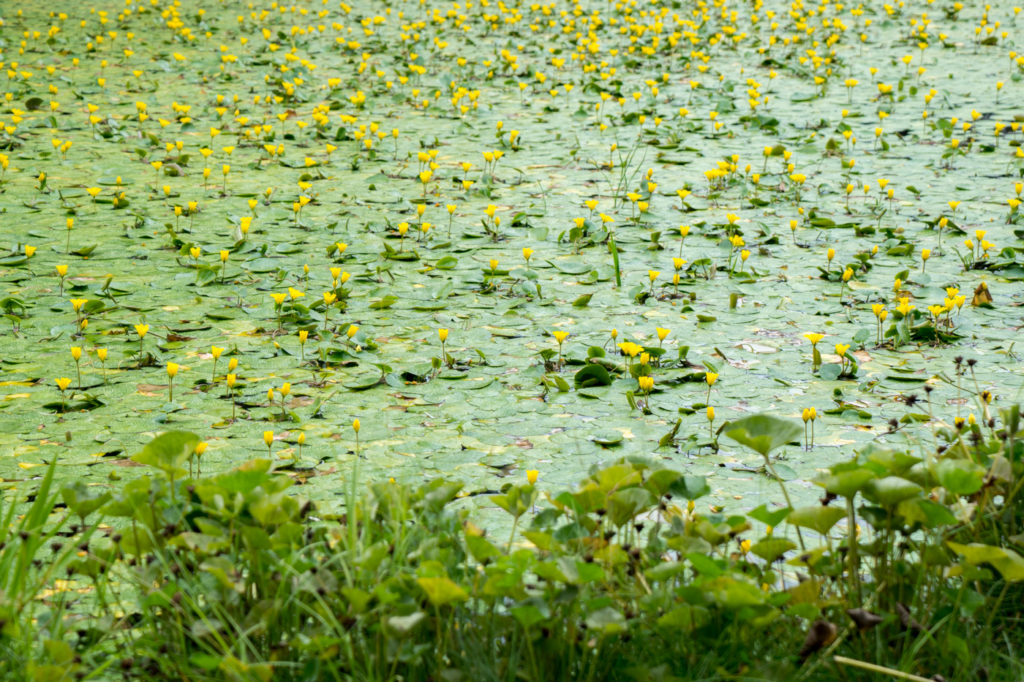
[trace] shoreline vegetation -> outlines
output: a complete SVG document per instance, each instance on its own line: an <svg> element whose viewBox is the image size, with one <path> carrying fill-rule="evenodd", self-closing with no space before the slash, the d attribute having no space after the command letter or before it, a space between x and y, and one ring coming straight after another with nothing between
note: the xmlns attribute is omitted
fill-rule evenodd
<svg viewBox="0 0 1024 682"><path fill-rule="evenodd" d="M347 491L344 514L322 515L314 503L291 494L292 479L264 459L254 459L228 472L201 477L188 474L200 439L190 432L164 432L133 457L149 473L104 491L77 483L56 489L52 462L23 517L6 496L0 543L0 676L45 680L148 676L157 679L574 679L597 680L710 679L776 680L879 679L931 680L1014 679L1022 674L1020 621L1024 568L1019 536L1007 536L1024 511L1024 430L1016 404L990 421L936 433L943 445L922 455L872 447L820 473L818 504L735 512L706 503L708 482L635 455L594 470L571 491L544 491L536 471L491 498L514 519L511 536L499 539L475 524L471 513L458 506L462 484L438 478L421 485L360 481L358 456L341 480ZM728 423L724 436L760 454L769 468L774 452L801 439L798 423L761 414Z"/></svg>

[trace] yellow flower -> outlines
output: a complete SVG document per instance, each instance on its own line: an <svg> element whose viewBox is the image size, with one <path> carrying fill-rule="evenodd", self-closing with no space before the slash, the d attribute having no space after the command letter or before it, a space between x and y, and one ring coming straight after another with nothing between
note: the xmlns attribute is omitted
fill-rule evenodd
<svg viewBox="0 0 1024 682"><path fill-rule="evenodd" d="M219 359L224 349L223 347L211 346L211 353L214 359Z"/></svg>
<svg viewBox="0 0 1024 682"><path fill-rule="evenodd" d="M149 330L149 325L145 324L135 324L134 328L138 335L139 335L140 339L145 337Z"/></svg>
<svg viewBox="0 0 1024 682"><path fill-rule="evenodd" d="M35 253L37 251L37 247L25 244L24 247L24 253L27 258L31 258Z"/></svg>
<svg viewBox="0 0 1024 682"><path fill-rule="evenodd" d="M564 342L564 341L569 335L569 333L565 331L553 331L552 334L560 345Z"/></svg>
<svg viewBox="0 0 1024 682"><path fill-rule="evenodd" d="M274 439L274 432L269 430L263 432L263 440L266 445L269 449Z"/></svg>
<svg viewBox="0 0 1024 682"><path fill-rule="evenodd" d="M709 421L713 421L715 417L715 408L709 405L706 409L706 416Z"/></svg>
<svg viewBox="0 0 1024 682"><path fill-rule="evenodd" d="M179 368L179 364L172 362L167 362L166 369L167 373L170 378L174 378L178 372Z"/></svg>
<svg viewBox="0 0 1024 682"><path fill-rule="evenodd" d="M669 329L657 327L656 331L659 341L663 341L671 332Z"/></svg>
<svg viewBox="0 0 1024 682"><path fill-rule="evenodd" d="M289 382L285 382L279 390L282 396L288 396L290 393L291 384Z"/></svg>
<svg viewBox="0 0 1024 682"><path fill-rule="evenodd" d="M842 358L845 356L850 347L850 344L835 344L835 350L836 354Z"/></svg>
<svg viewBox="0 0 1024 682"><path fill-rule="evenodd" d="M357 418L353 420L352 427L354 431L358 434L360 430L361 427L360 420Z"/></svg>
<svg viewBox="0 0 1024 682"><path fill-rule="evenodd" d="M660 274L660 271L652 270L648 270L648 274L650 282L653 283L657 278Z"/></svg>
<svg viewBox="0 0 1024 682"><path fill-rule="evenodd" d="M449 329L439 329L438 334L439 338L442 343L446 341L449 335Z"/></svg>
<svg viewBox="0 0 1024 682"><path fill-rule="evenodd" d="M527 247L522 249L522 254L525 260L528 262L533 254L534 250Z"/></svg>
<svg viewBox="0 0 1024 682"><path fill-rule="evenodd" d="M226 250L220 250L219 255L220 259L222 263L226 263L230 255L230 251Z"/></svg>
<svg viewBox="0 0 1024 682"><path fill-rule="evenodd" d="M226 375L226 383L229 388L233 388L237 380L237 375L233 373Z"/></svg>
<svg viewBox="0 0 1024 682"><path fill-rule="evenodd" d="M853 275L853 270L850 268L846 268L842 275L842 280L844 283L849 281Z"/></svg>
<svg viewBox="0 0 1024 682"><path fill-rule="evenodd" d="M826 335L819 333L805 333L803 336L809 340L812 344L812 346L816 346Z"/></svg>
<svg viewBox="0 0 1024 682"><path fill-rule="evenodd" d="M67 275L68 269L68 265L57 265L56 270L59 276L63 277Z"/></svg>
<svg viewBox="0 0 1024 682"><path fill-rule="evenodd" d="M705 377L706 382L709 387L715 384L720 374L712 372L706 372Z"/></svg>
<svg viewBox="0 0 1024 682"><path fill-rule="evenodd" d="M282 293L271 293L270 295L274 301L276 306L281 306L286 298L286 294Z"/></svg>
<svg viewBox="0 0 1024 682"><path fill-rule="evenodd" d="M618 344L618 346L622 352L631 357L634 357L640 353L643 349L643 347L635 343L629 341Z"/></svg>
<svg viewBox="0 0 1024 682"><path fill-rule="evenodd" d="M71 347L70 351L73 358L76 362L80 360L82 353L81 347Z"/></svg>
<svg viewBox="0 0 1024 682"><path fill-rule="evenodd" d="M97 357L101 360L101 362L106 360L108 355L108 350L105 348L100 348L96 350Z"/></svg>
<svg viewBox="0 0 1024 682"><path fill-rule="evenodd" d="M930 258L931 254L931 250L926 248L921 251L921 257L923 261L927 261Z"/></svg>
<svg viewBox="0 0 1024 682"><path fill-rule="evenodd" d="M905 316L911 312L916 307L909 303L910 298L906 297L899 298L899 304L897 307L897 311L901 313L901 315Z"/></svg>
<svg viewBox="0 0 1024 682"><path fill-rule="evenodd" d="M64 377L54 379L60 391L65 391L70 385L72 381L70 378Z"/></svg>
<svg viewBox="0 0 1024 682"><path fill-rule="evenodd" d="M539 474L539 470L527 470L526 475L527 473L527 480L530 485L535 485L538 479Z"/></svg>
<svg viewBox="0 0 1024 682"><path fill-rule="evenodd" d="M349 326L346 332L346 336L350 339L354 337L357 332L358 332L359 328L357 325L349 325Z"/></svg>
<svg viewBox="0 0 1024 682"><path fill-rule="evenodd" d="M296 289L292 287L288 287L288 292L289 296L293 301L297 299L305 296L305 293Z"/></svg>
<svg viewBox="0 0 1024 682"><path fill-rule="evenodd" d="M653 377L649 376L639 376L638 379L638 384L640 389L646 393L649 393L653 389L654 381Z"/></svg>

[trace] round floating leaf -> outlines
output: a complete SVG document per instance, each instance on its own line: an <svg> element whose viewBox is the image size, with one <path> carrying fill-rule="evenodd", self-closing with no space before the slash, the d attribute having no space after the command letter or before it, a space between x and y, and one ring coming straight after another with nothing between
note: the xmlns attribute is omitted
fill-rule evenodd
<svg viewBox="0 0 1024 682"><path fill-rule="evenodd" d="M623 436L621 432L613 430L602 430L591 434L589 437L591 441L603 446L608 447L619 445L623 440Z"/></svg>
<svg viewBox="0 0 1024 682"><path fill-rule="evenodd" d="M590 363L580 370L574 376L574 384L577 389L598 386L609 386L612 382L612 378L608 371L602 366L598 364Z"/></svg>

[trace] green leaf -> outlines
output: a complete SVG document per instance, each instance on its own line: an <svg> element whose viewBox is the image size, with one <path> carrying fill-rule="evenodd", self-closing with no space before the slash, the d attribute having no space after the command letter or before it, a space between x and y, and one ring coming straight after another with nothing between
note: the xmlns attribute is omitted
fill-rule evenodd
<svg viewBox="0 0 1024 682"><path fill-rule="evenodd" d="M706 478L702 476L684 475L673 482L669 489L671 493L689 500L695 500L711 493L711 491Z"/></svg>
<svg viewBox="0 0 1024 682"><path fill-rule="evenodd" d="M870 481L876 478L876 473L865 467L859 467L855 469L835 472L818 480L817 483L823 487L829 492L842 497L852 497L864 487Z"/></svg>
<svg viewBox="0 0 1024 682"><path fill-rule="evenodd" d="M64 502L73 513L83 519L107 503L112 497L111 492L87 486L82 480L76 480L73 484L62 487L61 495Z"/></svg>
<svg viewBox="0 0 1024 682"><path fill-rule="evenodd" d="M443 606L455 601L463 601L469 598L464 589L446 577L423 577L417 579L417 582L424 591L432 605L437 606Z"/></svg>
<svg viewBox="0 0 1024 682"><path fill-rule="evenodd" d="M936 474L940 484L948 491L956 495L970 495L981 489L984 481L985 469L979 465L964 459L944 459L939 461L936 467Z"/></svg>
<svg viewBox="0 0 1024 682"><path fill-rule="evenodd" d="M465 539L467 547L474 559L480 562L500 556L500 551L488 540L484 537L466 532Z"/></svg>
<svg viewBox="0 0 1024 682"><path fill-rule="evenodd" d="M835 363L828 363L821 366L818 373L819 377L820 378L825 381L834 381L838 379L842 372L842 369L840 365Z"/></svg>
<svg viewBox="0 0 1024 682"><path fill-rule="evenodd" d="M1024 558L1011 550L978 543L962 544L951 542L946 542L950 548L965 559L971 566L986 563L990 564L997 569L1004 579L1010 582L1016 582L1024 580Z"/></svg>
<svg viewBox="0 0 1024 682"><path fill-rule="evenodd" d="M786 518L786 522L793 525L812 529L822 535L826 535L836 523L845 516L844 510L836 507L827 507L819 505L795 508Z"/></svg>
<svg viewBox="0 0 1024 682"><path fill-rule="evenodd" d="M160 469L173 478L183 475L186 471L182 468L193 454L200 440L195 433L180 431L170 431L157 436L138 453L130 457L133 461Z"/></svg>
<svg viewBox="0 0 1024 682"><path fill-rule="evenodd" d="M750 448L765 457L773 450L794 440L799 439L803 432L802 427L793 421L763 414L749 416L732 422L724 433L727 437Z"/></svg>
<svg viewBox="0 0 1024 682"><path fill-rule="evenodd" d="M870 481L864 488L863 493L871 501L884 506L894 506L904 500L918 495L922 492L922 488L913 482L898 476L890 476Z"/></svg>
<svg viewBox="0 0 1024 682"><path fill-rule="evenodd" d="M523 628L528 628L550 617L550 609L546 603L540 599L536 599L524 604L518 605L510 609L510 612Z"/></svg>
<svg viewBox="0 0 1024 682"><path fill-rule="evenodd" d="M620 444L623 440L623 436L621 432L611 429L605 429L592 433L589 437L590 441L605 447L612 447Z"/></svg>
<svg viewBox="0 0 1024 682"><path fill-rule="evenodd" d="M766 504L763 504L746 514L751 518L768 526L776 527L793 511L792 508L788 507L772 511L768 510Z"/></svg>
<svg viewBox="0 0 1024 682"><path fill-rule="evenodd" d="M369 308L377 310L390 308L392 306L399 300L397 296L391 295L387 295L382 298L375 300L369 304Z"/></svg>
<svg viewBox="0 0 1024 682"><path fill-rule="evenodd" d="M695 570L701 574L710 577L717 577L723 574L722 569L715 560L708 555L692 552L685 555L687 560L689 560Z"/></svg>
<svg viewBox="0 0 1024 682"><path fill-rule="evenodd" d="M608 507L609 517L614 525L621 526L633 520L636 516L649 510L656 502L650 492L643 488L630 488L614 492L608 499Z"/></svg>
<svg viewBox="0 0 1024 682"><path fill-rule="evenodd" d="M579 370L574 376L574 384L577 389L598 386L608 386L612 384L612 378L608 371L601 364L591 363Z"/></svg>
<svg viewBox="0 0 1024 682"><path fill-rule="evenodd" d="M796 548L796 544L789 540L784 538L767 538L752 545L750 549L751 552L765 561L769 562L773 562L786 552Z"/></svg>
<svg viewBox="0 0 1024 682"><path fill-rule="evenodd" d="M603 634L614 634L622 631L626 629L625 618L620 612L609 606L600 609L590 614L586 620L588 628Z"/></svg>

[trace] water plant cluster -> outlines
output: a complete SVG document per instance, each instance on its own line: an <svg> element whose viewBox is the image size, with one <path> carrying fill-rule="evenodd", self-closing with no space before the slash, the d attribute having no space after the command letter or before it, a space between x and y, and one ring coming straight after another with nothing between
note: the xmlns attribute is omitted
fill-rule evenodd
<svg viewBox="0 0 1024 682"><path fill-rule="evenodd" d="M1018 414L1023 172L1019 7L938 0L835 2L620 0L613 2L257 2L134 1L8 8L0 24L0 464L6 513L0 629L12 676L93 676L423 678L619 678L724 677L1017 676L1016 584L1020 577Z"/></svg>

